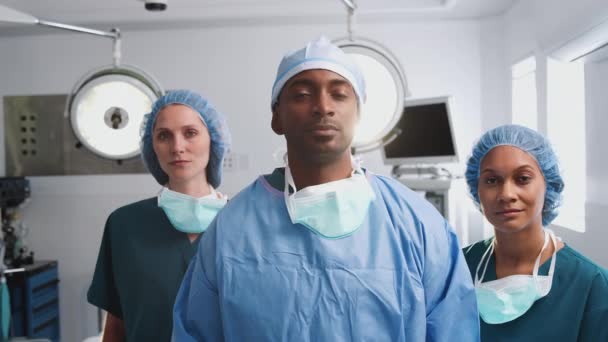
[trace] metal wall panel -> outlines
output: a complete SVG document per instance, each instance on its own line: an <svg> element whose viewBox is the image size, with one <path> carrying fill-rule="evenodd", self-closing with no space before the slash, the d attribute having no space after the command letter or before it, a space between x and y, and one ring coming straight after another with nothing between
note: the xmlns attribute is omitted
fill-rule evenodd
<svg viewBox="0 0 608 342"><path fill-rule="evenodd" d="M110 160L96 155L79 143L71 128L69 118L64 115L67 95L41 95L39 96L7 96L3 98L4 112L6 171L7 176L75 175L98 174L148 173L139 156L124 160Z"/></svg>

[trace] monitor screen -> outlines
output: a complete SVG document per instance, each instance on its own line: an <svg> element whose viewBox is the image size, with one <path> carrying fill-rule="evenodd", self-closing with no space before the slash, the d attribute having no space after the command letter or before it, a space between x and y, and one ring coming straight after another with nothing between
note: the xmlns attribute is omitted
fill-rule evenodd
<svg viewBox="0 0 608 342"><path fill-rule="evenodd" d="M458 161L450 115L449 98L444 97L433 98L407 101L402 115L396 127L401 131L397 137L383 148L384 163L393 165L414 164L428 164L454 162Z"/></svg>

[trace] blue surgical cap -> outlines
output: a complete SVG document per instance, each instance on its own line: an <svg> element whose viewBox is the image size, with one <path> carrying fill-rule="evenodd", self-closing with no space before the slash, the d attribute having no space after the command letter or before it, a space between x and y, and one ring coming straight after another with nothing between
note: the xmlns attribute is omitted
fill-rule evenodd
<svg viewBox="0 0 608 342"><path fill-rule="evenodd" d="M557 209L561 203L561 194L564 188L564 183L560 173L557 157L552 148L548 140L541 134L529 128L517 125L505 125L493 129L485 133L479 140L474 147L471 155L468 160L465 176L471 195L476 203L479 205L480 201L478 193L478 182L480 174L480 167L483 159L489 151L498 146L514 146L528 153L536 160L543 175L546 183L545 199L542 214L542 222L543 226L547 226L554 220L558 213Z"/></svg>
<svg viewBox="0 0 608 342"><path fill-rule="evenodd" d="M167 174L162 170L157 156L153 148L153 131L157 116L162 109L171 104L179 104L187 106L198 112L210 135L210 151L209 160L206 170L207 180L215 189L221 184L222 168L222 164L224 156L230 145L231 139L227 124L223 115L219 112L204 98L200 95L188 90L177 90L169 92L157 100L154 104L151 113L146 115L142 124L141 143L142 158L147 168L160 185L166 185L169 179Z"/></svg>
<svg viewBox="0 0 608 342"><path fill-rule="evenodd" d="M284 56L278 68L276 78L272 89L271 108L276 104L279 95L283 87L289 79L302 72L307 70L320 69L328 70L336 73L343 77L350 83L354 90L358 100L359 108L365 103L366 97L365 81L362 72L353 59L341 49L332 43L326 37L322 36L316 40L310 42L303 48L294 52L289 53Z"/></svg>

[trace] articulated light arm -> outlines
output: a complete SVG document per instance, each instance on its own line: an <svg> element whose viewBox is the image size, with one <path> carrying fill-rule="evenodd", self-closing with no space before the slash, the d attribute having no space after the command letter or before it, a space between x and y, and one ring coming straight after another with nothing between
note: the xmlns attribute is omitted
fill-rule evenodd
<svg viewBox="0 0 608 342"><path fill-rule="evenodd" d="M48 21L37 19L36 25L37 24L42 26L46 26L66 30L73 31L95 35L106 37L114 39L119 39L119 34L115 32L110 32L93 29L77 26L59 23Z"/></svg>
<svg viewBox="0 0 608 342"><path fill-rule="evenodd" d="M117 66L120 64L120 59L121 55L120 50L121 45L120 43L121 35L119 30L115 28L110 31L104 31L77 26L53 22L39 19L29 14L1 5L0 6L0 22L3 22L17 24L38 25L56 28L59 29L84 33L110 38L114 40L113 49L113 57L114 65Z"/></svg>
<svg viewBox="0 0 608 342"><path fill-rule="evenodd" d="M353 28L355 24L355 11L357 8L356 3L355 5L355 0L342 0L342 1L347 8L347 28L348 38L350 41L354 41L353 34L354 29Z"/></svg>

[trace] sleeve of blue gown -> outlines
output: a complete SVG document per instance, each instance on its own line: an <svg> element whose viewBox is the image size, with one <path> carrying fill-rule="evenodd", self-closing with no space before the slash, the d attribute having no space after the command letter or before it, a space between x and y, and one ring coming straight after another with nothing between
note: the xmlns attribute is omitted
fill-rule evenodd
<svg viewBox="0 0 608 342"><path fill-rule="evenodd" d="M426 296L427 318L427 333L426 341L440 342L445 341L480 341L479 319L475 291L468 268L454 232L444 220L443 229L433 229L434 234L427 235L425 243L425 262L423 280Z"/></svg>
<svg viewBox="0 0 608 342"><path fill-rule="evenodd" d="M603 271L597 274L594 279L586 303L581 324L580 335L577 341L583 342L608 341L608 272Z"/></svg>
<svg viewBox="0 0 608 342"><path fill-rule="evenodd" d="M196 255L191 261L177 295L173 311L173 327L172 342L200 342L223 341L223 335L217 286L215 259L216 251L216 241L215 236L216 220L210 226L201 239Z"/></svg>

